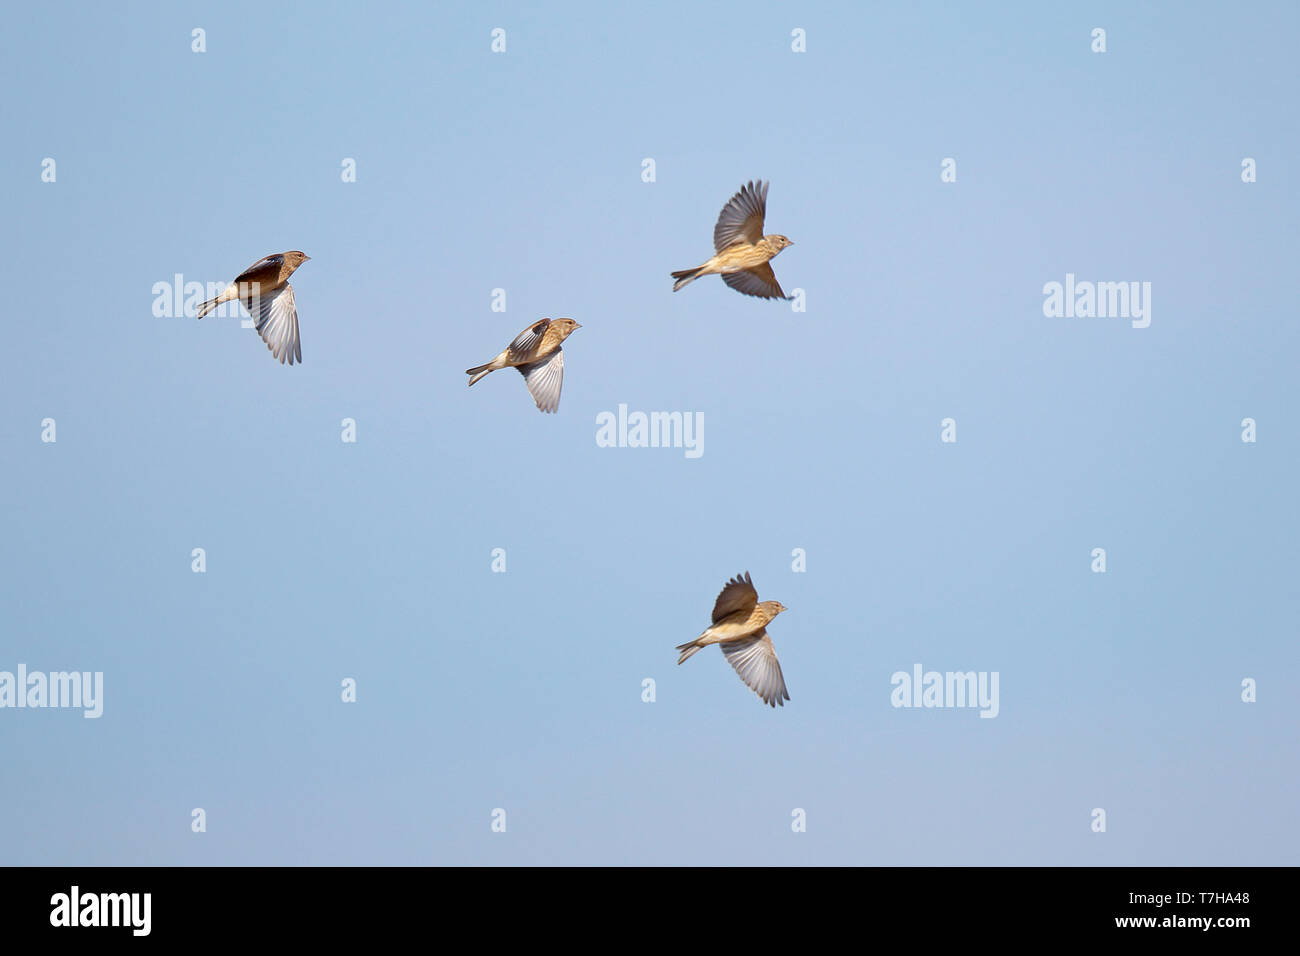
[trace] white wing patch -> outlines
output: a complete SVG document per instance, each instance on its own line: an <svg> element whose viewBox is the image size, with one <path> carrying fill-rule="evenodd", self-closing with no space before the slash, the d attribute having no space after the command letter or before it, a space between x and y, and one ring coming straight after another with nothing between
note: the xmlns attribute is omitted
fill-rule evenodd
<svg viewBox="0 0 1300 956"><path fill-rule="evenodd" d="M292 286L287 283L276 293L269 296L257 296L250 311L255 321L255 327L275 358L283 364L287 361L291 365L302 362L298 317Z"/></svg>
<svg viewBox="0 0 1300 956"><path fill-rule="evenodd" d="M790 699L772 642L765 629L747 639L719 644L727 660L748 687L755 691L762 700L770 706L784 705L784 700Z"/></svg>
<svg viewBox="0 0 1300 956"><path fill-rule="evenodd" d="M564 362L562 349L557 349L553 355L540 361L525 365L516 366L524 376L527 387L534 398L537 406L542 412L553 413L557 410L561 393Z"/></svg>

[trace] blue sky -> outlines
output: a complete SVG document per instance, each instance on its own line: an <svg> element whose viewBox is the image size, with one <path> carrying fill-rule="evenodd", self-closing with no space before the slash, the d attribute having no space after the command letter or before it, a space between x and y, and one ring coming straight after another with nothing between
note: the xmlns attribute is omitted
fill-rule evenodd
<svg viewBox="0 0 1300 956"><path fill-rule="evenodd" d="M946 9L940 5L442 5L311 7L139 4L8 10L0 42L8 339L0 363L0 669L103 671L105 713L0 708L0 818L10 823L0 862L23 864L1297 864L1297 433L1295 6L1087 4ZM290 248L313 256L295 277L304 364L283 368L236 318L154 317L155 282L228 280L261 256ZM804 289L807 311L738 295L712 276L672 294L669 273L705 259L719 207L752 178L770 179L767 228L796 240L773 264L785 290ZM765 708L711 648L678 669L673 647L700 633L724 581L741 570L790 610L771 626L792 701ZM576 317L559 414L540 415L516 374L496 373L469 390L464 376L540 316ZM1042 288L1072 272L1081 280L1151 282L1151 327L1113 318L1045 318ZM999 672L1000 713L891 707L892 673L925 670ZM597 447L596 416L618 408L703 414L704 450ZM357 702L340 701L342 679L357 680Z"/></svg>

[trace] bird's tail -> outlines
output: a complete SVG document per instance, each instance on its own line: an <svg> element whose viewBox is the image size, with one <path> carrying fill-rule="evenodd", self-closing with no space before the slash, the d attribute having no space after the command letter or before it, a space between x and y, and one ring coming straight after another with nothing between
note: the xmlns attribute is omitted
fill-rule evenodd
<svg viewBox="0 0 1300 956"><path fill-rule="evenodd" d="M197 313L197 318L201 319L223 303L231 300L237 297L238 293L233 283L218 296L201 304L198 308Z"/></svg>
<svg viewBox="0 0 1300 956"><path fill-rule="evenodd" d="M692 281L699 276L703 268L703 266L692 269L671 272L671 277L677 280L674 285L673 292L677 291Z"/></svg>
<svg viewBox="0 0 1300 956"><path fill-rule="evenodd" d="M471 376L468 384L471 386L483 377L492 371L506 367L508 365L509 353L509 349L501 353L489 363L466 370L466 374Z"/></svg>
<svg viewBox="0 0 1300 956"><path fill-rule="evenodd" d="M702 648L703 645L698 644L694 639L693 641L685 643L676 647L681 653L677 662L678 666Z"/></svg>
<svg viewBox="0 0 1300 956"><path fill-rule="evenodd" d="M488 373L497 371L497 369L506 367L506 354L502 353L485 365L474 365L474 367L465 369L465 375L469 375L469 384L473 385L477 381Z"/></svg>

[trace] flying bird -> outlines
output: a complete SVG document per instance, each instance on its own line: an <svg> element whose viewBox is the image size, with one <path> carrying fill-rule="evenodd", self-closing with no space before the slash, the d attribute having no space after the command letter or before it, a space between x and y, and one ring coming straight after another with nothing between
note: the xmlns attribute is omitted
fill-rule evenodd
<svg viewBox="0 0 1300 956"><path fill-rule="evenodd" d="M564 360L561 345L566 338L582 326L571 318L544 318L525 329L495 358L487 364L465 370L471 386L490 372L501 368L514 367L520 371L539 410L552 413L557 410L562 386Z"/></svg>
<svg viewBox="0 0 1300 956"><path fill-rule="evenodd" d="M254 320L256 329L276 360L292 365L302 361L298 319L293 288L287 280L310 257L299 251L290 251L266 256L243 271L221 294L199 306L197 316L200 320L223 302L238 299Z"/></svg>
<svg viewBox="0 0 1300 956"><path fill-rule="evenodd" d="M761 298L787 299L768 261L794 242L781 234L763 235L768 182L751 182L740 189L722 209L714 229L715 255L700 267L670 273L675 280L674 293L700 276L720 274L727 285L744 294Z"/></svg>
<svg viewBox="0 0 1300 956"><path fill-rule="evenodd" d="M765 626L786 609L779 601L758 602L758 596L748 572L742 576L738 575L727 583L717 597L712 614L712 625L693 641L677 646L679 665L703 647L719 643L724 656L748 687L755 691L764 702L773 707L790 699L772 642Z"/></svg>

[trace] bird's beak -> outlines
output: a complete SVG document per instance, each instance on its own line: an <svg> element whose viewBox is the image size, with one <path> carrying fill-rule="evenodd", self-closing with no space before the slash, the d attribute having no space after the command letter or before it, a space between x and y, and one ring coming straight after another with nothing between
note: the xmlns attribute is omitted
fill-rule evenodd
<svg viewBox="0 0 1300 956"><path fill-rule="evenodd" d="M578 329L582 327L583 326L575 321L574 326L574 330Z"/></svg>
<svg viewBox="0 0 1300 956"><path fill-rule="evenodd" d="M309 261L312 257L304 255L304 259L303 260L304 262Z"/></svg>

